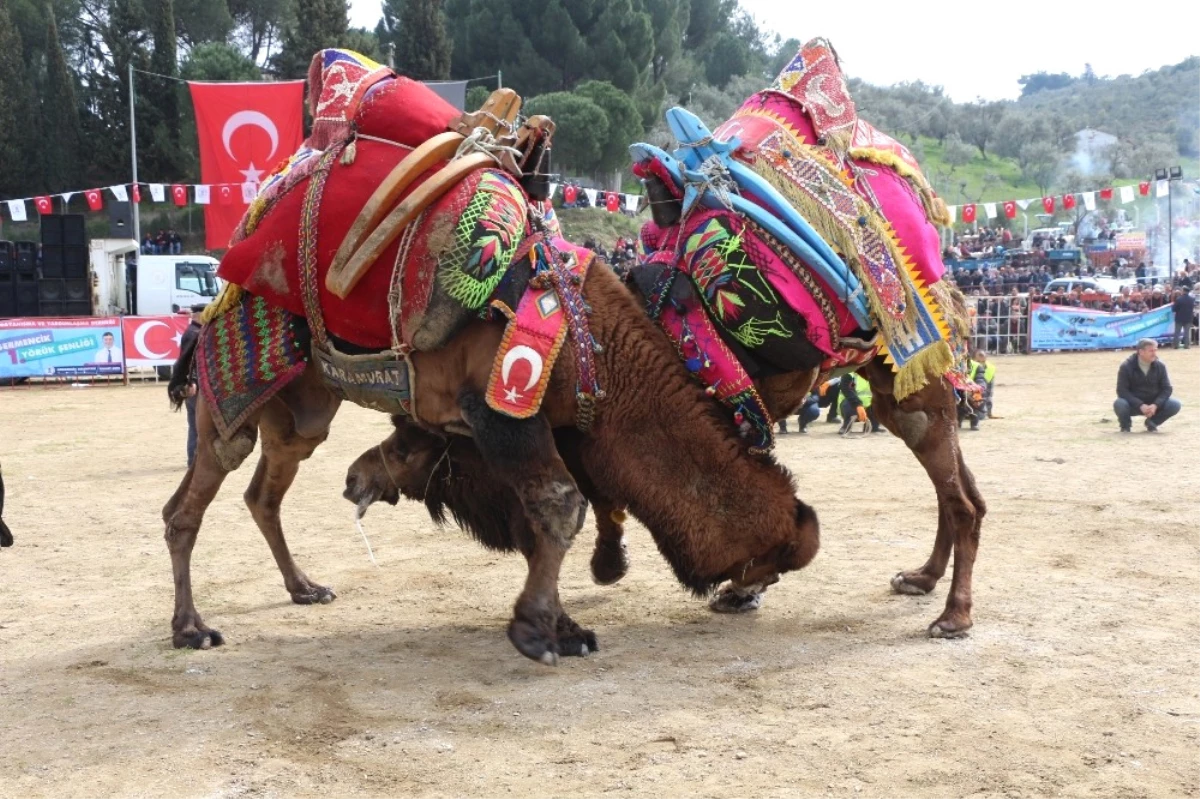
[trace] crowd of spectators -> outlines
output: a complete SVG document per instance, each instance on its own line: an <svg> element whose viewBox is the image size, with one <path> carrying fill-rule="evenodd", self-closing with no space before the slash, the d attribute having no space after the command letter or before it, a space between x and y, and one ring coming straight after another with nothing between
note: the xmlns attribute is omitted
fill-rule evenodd
<svg viewBox="0 0 1200 799"><path fill-rule="evenodd" d="M166 230L160 229L157 234L153 236L148 232L144 235L141 245L141 253L149 255L172 254L182 254L183 240L176 230L172 229Z"/></svg>

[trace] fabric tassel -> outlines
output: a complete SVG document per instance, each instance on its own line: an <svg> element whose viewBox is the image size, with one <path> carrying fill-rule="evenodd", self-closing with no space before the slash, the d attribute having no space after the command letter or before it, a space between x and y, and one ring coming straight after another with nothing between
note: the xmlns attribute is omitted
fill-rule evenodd
<svg viewBox="0 0 1200 799"><path fill-rule="evenodd" d="M241 286L227 281L217 298L207 306L201 316L201 324L207 324L231 309L238 306L242 298L243 290Z"/></svg>
<svg viewBox="0 0 1200 799"><path fill-rule="evenodd" d="M344 148L339 160L342 166L350 166L355 162L356 156L356 139L352 139Z"/></svg>

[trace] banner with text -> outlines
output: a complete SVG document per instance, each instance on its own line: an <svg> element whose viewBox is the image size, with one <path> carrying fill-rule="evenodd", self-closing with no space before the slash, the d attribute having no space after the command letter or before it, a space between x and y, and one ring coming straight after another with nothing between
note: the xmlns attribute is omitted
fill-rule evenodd
<svg viewBox="0 0 1200 799"><path fill-rule="evenodd" d="M1141 338L1150 338L1162 341L1170 340L1173 332L1173 309L1168 305L1142 313L1112 313L1082 308L1033 303L1030 312L1030 347L1031 351L1060 350L1096 350L1130 348Z"/></svg>
<svg viewBox="0 0 1200 799"><path fill-rule="evenodd" d="M182 335L190 323L190 314L178 314L169 316L125 316L122 320L124 339L124 354L127 368L163 366L173 365L179 356Z"/></svg>
<svg viewBox="0 0 1200 799"><path fill-rule="evenodd" d="M119 317L99 318L16 318L0 320L0 379L23 377L63 377L117 375L123 374L122 333Z"/></svg>

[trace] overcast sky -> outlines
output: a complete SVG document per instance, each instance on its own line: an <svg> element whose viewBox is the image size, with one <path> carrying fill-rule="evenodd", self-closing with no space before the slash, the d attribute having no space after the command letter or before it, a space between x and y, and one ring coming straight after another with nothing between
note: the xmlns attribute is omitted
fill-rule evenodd
<svg viewBox="0 0 1200 799"><path fill-rule="evenodd" d="M969 0L963 3L903 3L874 0L827 0L817 3L794 0L741 0L741 6L755 16L763 29L805 41L818 35L828 38L836 48L848 75L881 85L918 80L945 87L947 94L958 103L977 99L1015 99L1020 93L1019 76L1040 71L1080 75L1089 62L1098 76L1132 75L1178 62L1200 51L1196 24L1184 22L1196 12L1192 0L1158 0L1120 5L1119 11L1108 3L1070 4L1044 3L1047 13L1039 19L1024 13L1038 9L1038 3L1009 6L989 0ZM350 0L352 25L373 28L380 16L380 0Z"/></svg>

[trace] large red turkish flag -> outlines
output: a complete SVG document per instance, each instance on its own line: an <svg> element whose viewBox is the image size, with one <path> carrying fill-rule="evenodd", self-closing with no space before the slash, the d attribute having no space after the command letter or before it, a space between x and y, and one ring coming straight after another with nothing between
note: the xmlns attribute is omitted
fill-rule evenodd
<svg viewBox="0 0 1200 799"><path fill-rule="evenodd" d="M258 184L271 173L278 162L292 154L303 142L303 80L267 83L212 83L188 82L195 109L201 161L201 184ZM232 193L232 202L208 204L205 209L206 245L207 249L225 249L246 208L241 192Z"/></svg>

